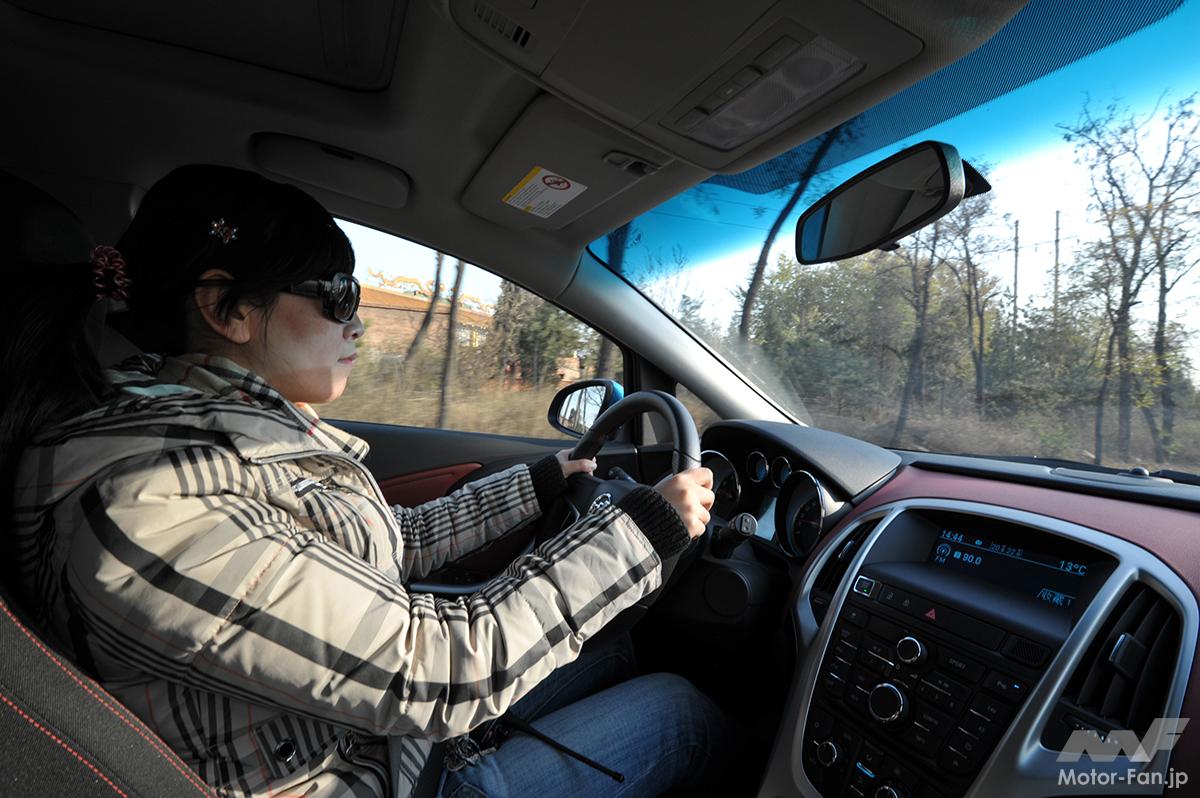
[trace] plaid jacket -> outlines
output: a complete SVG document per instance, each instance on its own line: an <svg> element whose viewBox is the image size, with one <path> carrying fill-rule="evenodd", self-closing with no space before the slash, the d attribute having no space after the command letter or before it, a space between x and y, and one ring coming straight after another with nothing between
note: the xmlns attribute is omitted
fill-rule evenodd
<svg viewBox="0 0 1200 798"><path fill-rule="evenodd" d="M50 632L222 795L384 796L409 794L434 740L453 738L500 714L555 668L576 658L583 642L610 619L659 585L662 557L676 550L687 535L673 509L653 490L641 487L617 505L585 517L469 597L453 600L408 592L403 585L533 519L565 483L554 458L485 477L448 496L411 509L388 506L371 474L360 464L368 446L286 400L254 375L223 358L141 356L108 373L118 391L104 406L41 433L22 456L14 497L19 586ZM399 784L392 784L384 735L403 736Z"/></svg>

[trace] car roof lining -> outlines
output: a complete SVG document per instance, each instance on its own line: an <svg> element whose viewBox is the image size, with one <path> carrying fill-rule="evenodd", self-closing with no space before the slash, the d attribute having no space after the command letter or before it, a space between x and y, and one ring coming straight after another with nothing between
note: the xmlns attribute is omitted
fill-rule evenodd
<svg viewBox="0 0 1200 798"><path fill-rule="evenodd" d="M9 74L22 76L6 84L7 103L22 124L3 127L1 166L51 190L80 214L100 240L113 240L120 232L118 220L158 178L182 163L201 161L256 168L252 144L258 134L279 134L330 145L393 166L408 175L412 186L403 209L390 208L326 189L303 186L336 215L414 240L486 267L550 299L560 295L569 282L584 246L609 230L707 178L711 172L668 154L661 168L595 203L583 214L556 229L515 228L469 211L463 204L463 193L507 133L535 103L560 103L594 119L603 117L512 68L456 28L444 6L430 0L411 0L397 47L394 76L387 90L364 93L190 49L40 16L0 1L0 54ZM763 154L792 147L839 115L851 114L912 82L923 67L908 65L839 111L825 111L777 136ZM953 9L978 8L982 3L939 0L921 4L931 10L922 35L928 53L952 59L945 19ZM642 138L634 131L612 132L613 150Z"/></svg>

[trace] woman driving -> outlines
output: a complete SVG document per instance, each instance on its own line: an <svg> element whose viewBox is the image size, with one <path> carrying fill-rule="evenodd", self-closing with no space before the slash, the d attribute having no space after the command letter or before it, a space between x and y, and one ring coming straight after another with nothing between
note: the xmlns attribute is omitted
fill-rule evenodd
<svg viewBox="0 0 1200 798"><path fill-rule="evenodd" d="M388 505L363 461L366 443L322 421L310 406L338 398L351 375L362 332L352 247L326 211L301 190L222 166L178 168L151 188L117 248L96 247L89 266L58 269L49 301L10 316L6 373L22 388L5 402L4 452L23 451L13 475L13 578L23 601L78 663L149 724L219 795L411 795L435 741L453 740L438 789L441 795L655 795L673 789L693 794L708 784L728 746L722 712L685 680L667 673L632 678L627 646L581 656L581 646L611 619L661 585L663 565L703 532L713 498L707 469L682 472L578 521L470 596L452 600L411 592L404 586L542 514L565 489L565 476L595 468L563 452L477 480L448 496L411 508ZM82 320L97 298L128 299L127 334L152 351L102 373L83 341ZM479 740L463 736L508 712L601 769L525 733Z"/></svg>

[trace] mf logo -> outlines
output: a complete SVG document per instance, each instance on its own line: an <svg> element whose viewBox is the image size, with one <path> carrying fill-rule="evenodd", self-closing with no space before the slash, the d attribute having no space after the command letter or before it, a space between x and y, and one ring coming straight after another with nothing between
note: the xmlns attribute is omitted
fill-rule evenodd
<svg viewBox="0 0 1200 798"><path fill-rule="evenodd" d="M1104 736L1089 730L1077 730L1073 732L1057 758L1059 762L1077 762L1084 755L1097 762L1112 762L1121 754L1127 755L1132 762L1149 762L1158 751L1171 751L1189 722L1189 718L1158 718L1150 726L1144 739L1139 739L1135 732L1128 730L1115 730Z"/></svg>

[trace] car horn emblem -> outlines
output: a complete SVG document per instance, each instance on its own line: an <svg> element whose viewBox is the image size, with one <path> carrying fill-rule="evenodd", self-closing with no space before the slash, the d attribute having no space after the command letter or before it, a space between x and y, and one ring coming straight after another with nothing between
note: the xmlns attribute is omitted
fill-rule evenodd
<svg viewBox="0 0 1200 798"><path fill-rule="evenodd" d="M612 494L608 492L604 492L597 496L590 505L588 510L588 514L592 514L612 505Z"/></svg>

